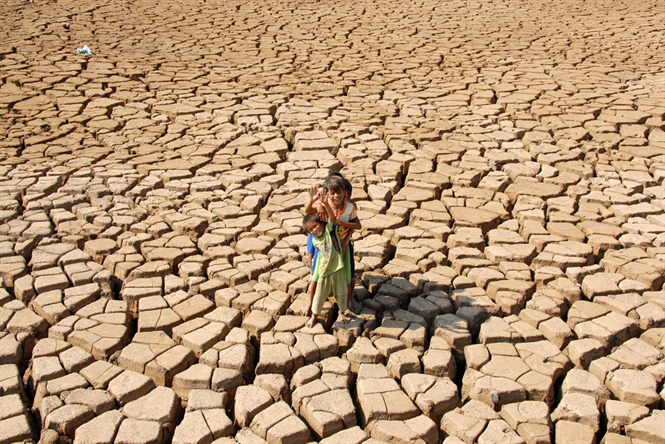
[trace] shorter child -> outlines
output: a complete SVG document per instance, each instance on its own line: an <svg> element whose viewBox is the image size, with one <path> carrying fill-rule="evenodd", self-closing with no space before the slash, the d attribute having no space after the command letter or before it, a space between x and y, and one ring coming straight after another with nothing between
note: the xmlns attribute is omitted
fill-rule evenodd
<svg viewBox="0 0 665 444"><path fill-rule="evenodd" d="M352 297L355 285L355 265L353 245L351 241L351 236L354 230L358 230L362 228L356 212L356 206L350 200L353 188L350 182L343 177L340 172L330 172L326 178L321 188L313 186L309 189L309 198L304 212L308 214L316 212L321 220L330 220L337 225L338 235L341 242L343 258L348 286L347 305L353 312L359 313L362 309L356 300ZM312 235L309 234L307 240L307 249L309 262L313 273L316 264L317 252L312 243ZM328 203L334 215L332 219L328 217L328 213L323 202L319 198L320 189L327 191Z"/></svg>
<svg viewBox="0 0 665 444"><path fill-rule="evenodd" d="M303 220L303 228L313 236L313 244L318 252L318 256L309 290L309 303L299 312L306 317L311 312L311 316L306 325L308 327L312 327L320 314L324 303L328 296L332 294L335 298L340 311L340 320L345 321L356 316L347 308L347 298L348 286L341 243L337 233L337 226L330 222L324 223L315 212L305 216ZM328 212L332 217L332 210L328 204L326 192L321 190L319 198L323 202Z"/></svg>

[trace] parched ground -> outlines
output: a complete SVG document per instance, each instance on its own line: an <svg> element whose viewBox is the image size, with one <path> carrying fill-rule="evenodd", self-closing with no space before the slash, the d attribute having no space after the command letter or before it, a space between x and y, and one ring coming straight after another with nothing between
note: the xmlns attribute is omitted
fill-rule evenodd
<svg viewBox="0 0 665 444"><path fill-rule="evenodd" d="M659 1L305 1L5 0L0 11L0 442L239 444L512 443L665 443L665 290L665 26L665 10ZM332 169L350 179L363 228L354 234L359 319L341 324L332 300L325 305L321 323L308 329L300 312L309 280L301 213L309 186L320 183ZM86 44L93 55L76 54Z"/></svg>

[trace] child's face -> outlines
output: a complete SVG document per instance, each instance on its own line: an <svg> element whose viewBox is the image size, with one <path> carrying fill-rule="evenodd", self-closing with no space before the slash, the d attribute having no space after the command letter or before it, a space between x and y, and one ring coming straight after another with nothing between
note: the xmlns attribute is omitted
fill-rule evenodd
<svg viewBox="0 0 665 444"><path fill-rule="evenodd" d="M328 194L332 203L335 205L340 205L344 202L345 198L345 191L342 189L328 189Z"/></svg>
<svg viewBox="0 0 665 444"><path fill-rule="evenodd" d="M324 226L322 223L315 220L313 220L308 223L307 223L305 227L308 233L318 238L322 236L324 232Z"/></svg>

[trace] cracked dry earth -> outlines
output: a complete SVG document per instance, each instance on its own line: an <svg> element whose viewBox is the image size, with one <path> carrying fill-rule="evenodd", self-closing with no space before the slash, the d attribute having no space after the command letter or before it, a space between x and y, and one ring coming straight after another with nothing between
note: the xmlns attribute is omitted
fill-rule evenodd
<svg viewBox="0 0 665 444"><path fill-rule="evenodd" d="M193 1L5 0L0 11L0 442L232 444L515 443L665 443L665 291L661 290L665 273L665 11L657 1L444 1ZM300 312L310 277L301 222L307 187L320 183L330 171L341 171L351 182L363 229L354 233L359 319L341 324L331 299L315 328L307 328ZM85 43L93 56L75 53Z"/></svg>

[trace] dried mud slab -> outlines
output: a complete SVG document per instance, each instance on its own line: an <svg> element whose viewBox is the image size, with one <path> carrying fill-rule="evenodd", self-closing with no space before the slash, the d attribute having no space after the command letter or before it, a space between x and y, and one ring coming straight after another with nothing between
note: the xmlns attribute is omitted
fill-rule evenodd
<svg viewBox="0 0 665 444"><path fill-rule="evenodd" d="M664 13L658 3L497 1L331 2L135 1L7 0L0 9L0 107L0 442L273 444L422 443L664 443L665 369L665 75L662 51ZM310 187L319 186L332 170L349 179L362 228L352 234L355 263L351 320L342 320L332 299L325 302L318 323L309 329L305 315L311 271L302 219Z"/></svg>

